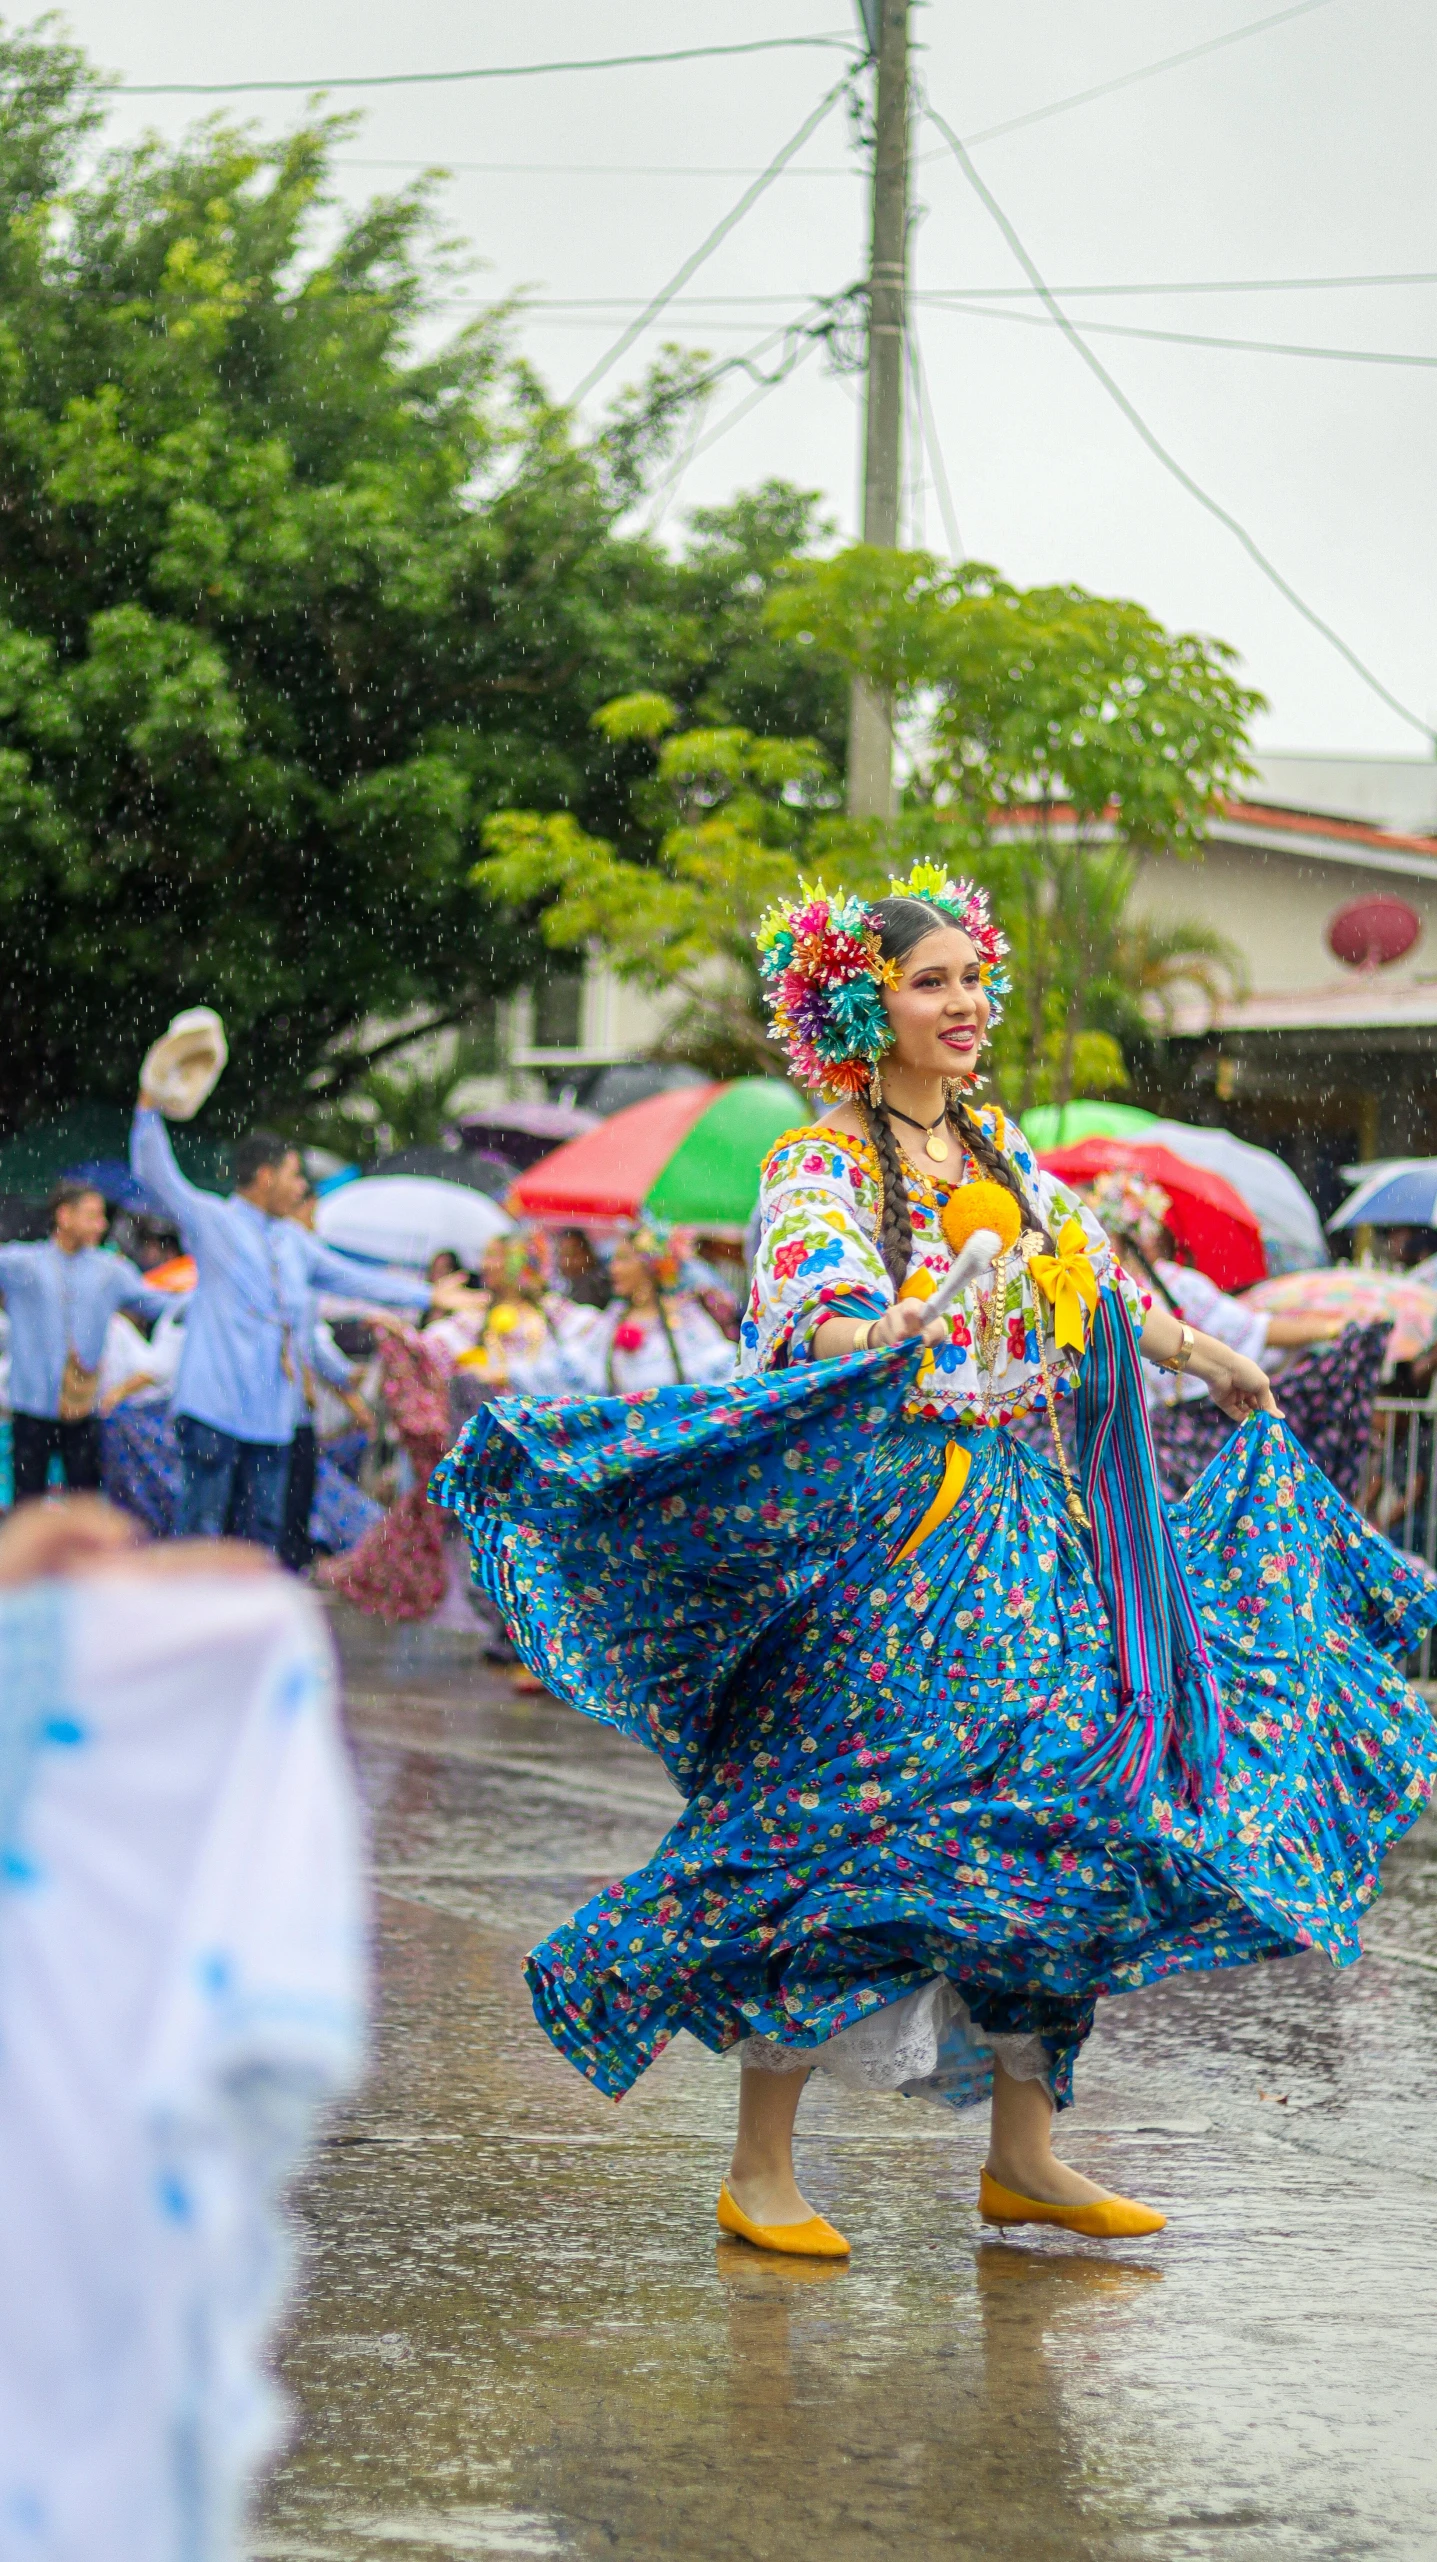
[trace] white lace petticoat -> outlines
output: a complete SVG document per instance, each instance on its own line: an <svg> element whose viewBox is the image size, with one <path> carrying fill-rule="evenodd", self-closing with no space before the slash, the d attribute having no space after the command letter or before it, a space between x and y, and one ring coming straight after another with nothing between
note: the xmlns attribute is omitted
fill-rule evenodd
<svg viewBox="0 0 1437 2562"><path fill-rule="evenodd" d="M737 2052L743 2069L784 2072L815 2068L828 2073L849 2089L872 2092L894 2091L962 2107L984 2096L994 2056L1015 2080L1040 2080L1051 2094L1049 2057L1039 2035L984 2034L975 2026L965 2003L948 1980L937 1978L851 2024L817 2048L800 2049L757 2034L742 2041Z"/></svg>

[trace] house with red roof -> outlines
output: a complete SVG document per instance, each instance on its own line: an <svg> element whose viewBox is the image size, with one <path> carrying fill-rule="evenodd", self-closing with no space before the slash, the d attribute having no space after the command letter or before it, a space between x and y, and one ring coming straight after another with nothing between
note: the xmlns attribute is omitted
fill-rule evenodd
<svg viewBox="0 0 1437 2562"><path fill-rule="evenodd" d="M1274 756L1263 758L1258 778L1214 815L1201 858L1153 857L1142 868L1133 906L1157 926L1196 921L1226 937L1241 964L1241 986L1219 1005L1198 985L1177 988L1164 1009L1149 1008L1161 1043L1131 1099L1185 1120L1216 1123L1283 1154L1326 1209L1345 1191L1338 1168L1377 1156L1437 1153L1437 759Z"/></svg>

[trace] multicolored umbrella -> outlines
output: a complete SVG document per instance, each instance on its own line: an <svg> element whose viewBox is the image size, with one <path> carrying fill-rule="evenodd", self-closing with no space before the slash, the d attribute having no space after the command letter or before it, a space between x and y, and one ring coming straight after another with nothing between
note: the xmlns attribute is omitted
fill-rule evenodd
<svg viewBox="0 0 1437 2562"><path fill-rule="evenodd" d="M1287 1274L1266 1280L1245 1294L1245 1304L1276 1314L1307 1313L1338 1316L1355 1326L1391 1322L1387 1364L1417 1358L1437 1337L1437 1287L1398 1273L1341 1263L1327 1269Z"/></svg>
<svg viewBox="0 0 1437 2562"><path fill-rule="evenodd" d="M1209 1169L1188 1163L1166 1146L1093 1137L1070 1147L1041 1152L1041 1163L1066 1182L1083 1184L1108 1171L1126 1171L1159 1185L1170 1199L1168 1225L1181 1252L1223 1290L1243 1290L1266 1275L1267 1265L1258 1217L1227 1180Z"/></svg>
<svg viewBox="0 0 1437 2562"><path fill-rule="evenodd" d="M761 1162L779 1136L811 1119L811 1109L795 1089L776 1079L753 1078L681 1088L647 1097L554 1151L515 1180L507 1202L515 1216L580 1227L617 1225L645 1214L714 1234L741 1235L757 1203Z"/></svg>

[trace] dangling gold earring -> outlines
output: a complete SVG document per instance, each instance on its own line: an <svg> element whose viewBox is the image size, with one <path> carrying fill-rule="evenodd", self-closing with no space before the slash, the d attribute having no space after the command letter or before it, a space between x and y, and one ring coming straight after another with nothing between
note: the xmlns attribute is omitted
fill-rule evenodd
<svg viewBox="0 0 1437 2562"><path fill-rule="evenodd" d="M874 1109L880 1108L883 1100L880 1071L876 1061L871 1064L869 1074L869 1100Z"/></svg>

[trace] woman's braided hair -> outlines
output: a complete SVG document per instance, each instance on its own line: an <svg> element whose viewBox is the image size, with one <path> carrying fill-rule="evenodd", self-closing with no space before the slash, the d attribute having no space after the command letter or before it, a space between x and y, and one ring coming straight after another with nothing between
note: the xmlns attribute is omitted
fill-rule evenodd
<svg viewBox="0 0 1437 2562"><path fill-rule="evenodd" d="M882 1210L879 1237L880 1252L896 1292L909 1273L913 1239L905 1180L905 1162L886 1114L862 1099L859 1106L882 1176ZM1018 1204L1023 1228L1044 1237L1050 1251L1052 1244L1010 1160L981 1126L967 1104L949 1094L945 1118L964 1149L982 1166L985 1175L1011 1192ZM917 896L897 895L875 902L869 912L878 928L882 958L900 963L931 932L952 927L955 919Z"/></svg>

